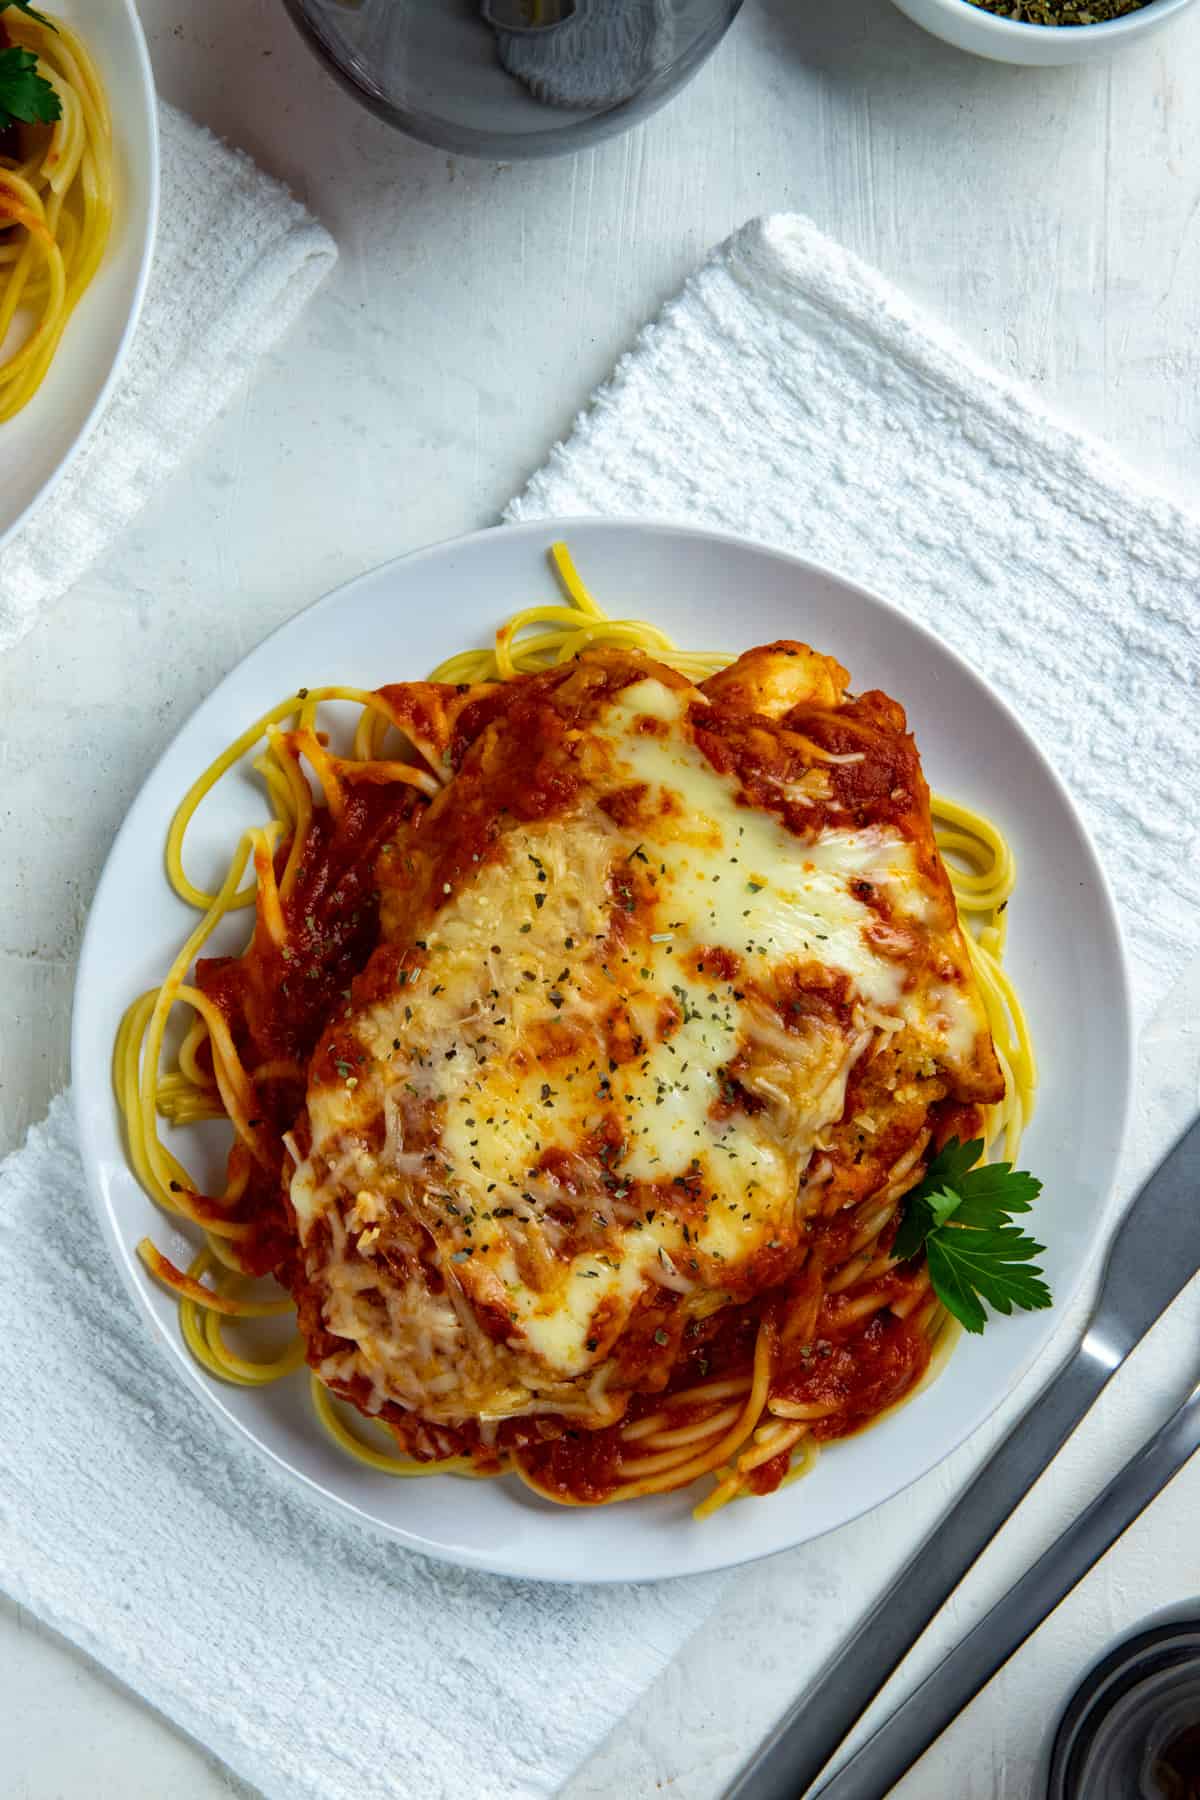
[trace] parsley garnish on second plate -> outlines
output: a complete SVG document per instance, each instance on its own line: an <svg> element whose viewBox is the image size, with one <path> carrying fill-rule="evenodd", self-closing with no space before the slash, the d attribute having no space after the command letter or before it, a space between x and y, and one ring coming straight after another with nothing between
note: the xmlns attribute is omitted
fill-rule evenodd
<svg viewBox="0 0 1200 1800"><path fill-rule="evenodd" d="M1002 1162L975 1167L985 1147L981 1138L962 1144L953 1137L931 1161L922 1182L906 1196L904 1216L893 1245L893 1255L905 1261L925 1249L930 1278L939 1300L970 1332L981 1333L987 1321L983 1301L1007 1316L1013 1309L1038 1310L1053 1304L1042 1270L1031 1261L1045 1249L1012 1223L1012 1214L1028 1212L1042 1185L1037 1179Z"/></svg>
<svg viewBox="0 0 1200 1800"><path fill-rule="evenodd" d="M38 59L35 52L16 44L0 50L0 131L18 123L51 124L61 118L61 102L51 83L37 72ZM0 0L0 16L12 6L24 15L54 31L54 24L25 0Z"/></svg>

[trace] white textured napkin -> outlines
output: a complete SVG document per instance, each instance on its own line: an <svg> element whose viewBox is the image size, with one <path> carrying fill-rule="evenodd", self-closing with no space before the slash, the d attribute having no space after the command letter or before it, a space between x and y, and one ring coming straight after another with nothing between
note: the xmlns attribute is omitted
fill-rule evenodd
<svg viewBox="0 0 1200 1800"><path fill-rule="evenodd" d="M547 1794L705 1614L717 1588L711 1580L608 1593L539 1589L443 1570L329 1519L216 1428L163 1364L125 1298L87 1211L69 1117L62 1101L0 1177L0 1581L26 1605L84 1647L273 1797L362 1800L411 1789L429 1797ZM516 517L591 511L662 516L740 529L830 561L900 600L966 651L1019 705L1084 803L1123 900L1147 1013L1189 944L1181 854L1191 854L1200 801L1200 744L1186 726L1197 671L1200 526L1145 490L1094 446L1056 426L801 220L751 225L721 250L645 335L564 446L511 510ZM1175 877L1168 892L1156 859L1166 848ZM1139 773L1133 799L1122 776L1131 760ZM1177 1080L1170 1087L1177 1112L1189 1103Z"/></svg>
<svg viewBox="0 0 1200 1800"><path fill-rule="evenodd" d="M62 480L4 549L0 577L0 650L22 638L45 608L73 585L176 467L296 316L337 257L333 240L279 184L176 110L160 102L161 200L159 232L142 317L115 393L98 427Z"/></svg>

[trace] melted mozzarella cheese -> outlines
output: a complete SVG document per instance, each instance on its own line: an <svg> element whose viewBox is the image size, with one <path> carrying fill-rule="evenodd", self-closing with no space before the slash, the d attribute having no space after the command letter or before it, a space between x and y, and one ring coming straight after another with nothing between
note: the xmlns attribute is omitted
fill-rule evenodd
<svg viewBox="0 0 1200 1800"><path fill-rule="evenodd" d="M799 843L774 814L738 803L736 782L716 771L691 737L677 730L665 739L637 733L637 720L644 715L679 726L690 697L652 680L624 689L600 731L611 747L615 766L630 780L647 783L655 794L669 796L679 810L671 834L654 844L673 888L672 910L682 912L693 941L729 948L745 958L750 968L784 958L812 958L850 975L864 998L883 1006L895 1004L904 981L904 966L881 957L863 936L874 915L850 890L851 881L866 880L886 891L897 911L922 916L928 900L915 875L912 848L904 838L877 830L831 829L812 841Z"/></svg>
<svg viewBox="0 0 1200 1800"><path fill-rule="evenodd" d="M687 715L699 696L648 678L620 691L591 726L581 759L588 791L567 817L507 826L495 850L429 920L420 974L353 1020L365 1057L351 1085L315 1085L309 1099L313 1154L296 1172L291 1195L311 1274L325 1286L324 1323L348 1348L329 1359L326 1378L366 1377L372 1393L447 1422L550 1410L603 1420L609 1354L637 1308L667 1294L696 1314L720 1305L754 1256L794 1245L803 1224L796 1196L823 1131L843 1116L849 1074L873 1045L904 1029L919 1034L935 1058L967 1057L982 1025L974 991L913 985L908 967L852 884L871 883L900 924L926 925L932 904L909 843L897 830L832 826L799 838L774 814L745 803L735 778L714 768L691 736ZM792 973L814 965L844 976L852 1002L847 1019L819 1012L786 1025L779 998ZM631 787L641 793L636 824L618 825L599 802ZM413 1272L419 1254L437 1264L436 1284ZM710 974L716 951L736 974Z"/></svg>

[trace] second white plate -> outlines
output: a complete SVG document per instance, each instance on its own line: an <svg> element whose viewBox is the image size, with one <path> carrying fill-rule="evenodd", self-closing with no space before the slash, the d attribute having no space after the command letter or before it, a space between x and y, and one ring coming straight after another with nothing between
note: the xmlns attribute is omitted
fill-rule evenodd
<svg viewBox="0 0 1200 1800"><path fill-rule="evenodd" d="M110 105L113 121L116 188L112 231L103 261L72 316L42 385L21 413L0 425L0 545L57 481L104 412L136 329L150 270L158 209L159 172L156 98L148 52L133 0L46 0L50 8L80 32L96 62Z"/></svg>

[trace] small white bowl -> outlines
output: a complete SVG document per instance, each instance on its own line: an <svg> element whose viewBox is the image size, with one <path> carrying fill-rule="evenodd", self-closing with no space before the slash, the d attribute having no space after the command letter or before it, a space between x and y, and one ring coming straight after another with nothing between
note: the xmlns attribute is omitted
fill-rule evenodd
<svg viewBox="0 0 1200 1800"><path fill-rule="evenodd" d="M1104 57L1156 30L1180 14L1193 0L1150 0L1144 8L1113 20L1086 26L1053 27L1015 22L972 4L970 0L893 0L900 10L929 32L959 48L990 59L1029 66L1048 66L1078 63Z"/></svg>

